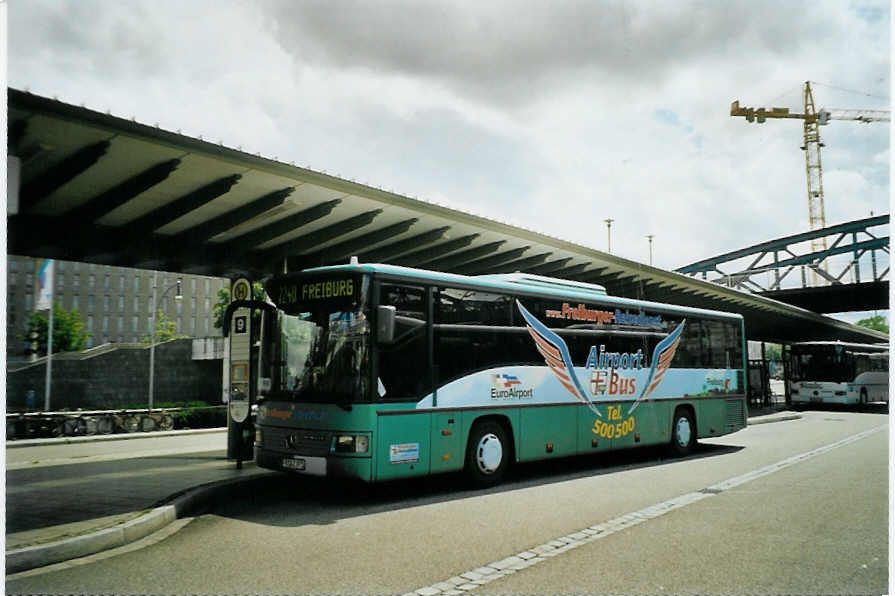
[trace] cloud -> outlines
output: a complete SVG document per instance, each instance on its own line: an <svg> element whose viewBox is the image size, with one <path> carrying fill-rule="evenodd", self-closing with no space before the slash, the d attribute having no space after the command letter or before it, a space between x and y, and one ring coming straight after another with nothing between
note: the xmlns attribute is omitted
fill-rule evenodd
<svg viewBox="0 0 895 596"><path fill-rule="evenodd" d="M275 33L283 48L303 62L343 69L362 69L377 73L398 73L447 85L456 93L506 105L523 105L553 93L554 88L585 77L597 85L621 86L632 92L659 87L674 73L691 65L751 63L774 67L775 62L818 51L819 40L852 37L869 28L857 12L845 13L834 3L764 1L734 6L712 2L663 3L622 1L533 3L504 1L474 4L443 1L401 2L343 2L334 10L331 3L322 0L302 2L268 2L265 6L277 25ZM883 5L863 5L861 15L889 10Z"/></svg>
<svg viewBox="0 0 895 596"><path fill-rule="evenodd" d="M669 268L809 228L801 122L788 120L754 124L729 117L729 103L737 98L745 105L783 105L801 111L803 81L811 79L820 106L886 108L890 78L889 6L887 2L757 2L735 5L706 1L498 2L303 2L141 2L12 0L9 9L9 84L175 130L386 188L486 214L601 249L606 247L605 218L613 217L612 252L645 261L648 257L646 234L654 234L655 264ZM830 220L889 211L889 126L836 122L823 129L823 161ZM859 202L840 198L860 194Z"/></svg>

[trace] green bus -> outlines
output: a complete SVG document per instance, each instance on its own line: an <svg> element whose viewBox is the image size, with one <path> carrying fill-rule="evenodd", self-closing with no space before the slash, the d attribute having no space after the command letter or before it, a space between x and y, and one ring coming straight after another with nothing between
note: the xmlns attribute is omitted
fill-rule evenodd
<svg viewBox="0 0 895 596"><path fill-rule="evenodd" d="M722 436L746 427L745 346L743 318L739 315L608 296L602 286L526 274L465 276L379 264L352 264L319 268L273 277L264 286L269 300L250 304L262 311L254 371L257 393L254 454L259 467L309 475L350 478L373 482L462 470L477 487L495 485L513 463L667 443L677 454L688 454L698 438Z"/></svg>

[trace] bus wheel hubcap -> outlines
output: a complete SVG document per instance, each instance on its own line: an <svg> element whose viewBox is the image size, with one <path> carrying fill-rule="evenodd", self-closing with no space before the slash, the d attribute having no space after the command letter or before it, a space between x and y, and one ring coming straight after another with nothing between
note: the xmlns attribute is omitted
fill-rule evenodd
<svg viewBox="0 0 895 596"><path fill-rule="evenodd" d="M678 419L676 426L676 433L678 444L683 447L687 446L689 444L691 435L691 430L689 421L685 416Z"/></svg>
<svg viewBox="0 0 895 596"><path fill-rule="evenodd" d="M486 474L494 473L500 466L502 459L502 446L498 437L492 433L488 433L479 440L476 451L476 457L478 466L480 471Z"/></svg>

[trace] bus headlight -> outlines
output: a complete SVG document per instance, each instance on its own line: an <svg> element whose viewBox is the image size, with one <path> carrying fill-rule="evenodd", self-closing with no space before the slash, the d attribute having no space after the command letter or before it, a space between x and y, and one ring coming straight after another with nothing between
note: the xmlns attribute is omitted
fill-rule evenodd
<svg viewBox="0 0 895 596"><path fill-rule="evenodd" d="M369 436L363 435L345 434L347 435L337 435L334 444L334 451L338 453L366 453L369 448Z"/></svg>

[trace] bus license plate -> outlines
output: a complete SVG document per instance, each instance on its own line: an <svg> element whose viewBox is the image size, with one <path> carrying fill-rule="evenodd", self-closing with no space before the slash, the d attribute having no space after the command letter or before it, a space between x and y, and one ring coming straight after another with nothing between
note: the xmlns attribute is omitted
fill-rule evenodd
<svg viewBox="0 0 895 596"><path fill-rule="evenodd" d="M283 468L288 469L300 471L305 471L305 460L300 458L284 458L282 461Z"/></svg>

